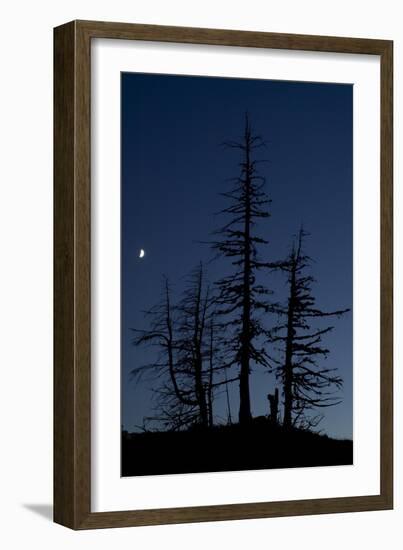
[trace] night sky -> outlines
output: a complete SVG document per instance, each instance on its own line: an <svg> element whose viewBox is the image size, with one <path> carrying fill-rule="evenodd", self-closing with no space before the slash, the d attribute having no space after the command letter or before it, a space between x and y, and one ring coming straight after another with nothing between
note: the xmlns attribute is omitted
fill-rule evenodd
<svg viewBox="0 0 403 550"><path fill-rule="evenodd" d="M228 204L218 194L229 189L228 179L238 175L238 151L225 149L222 142L239 138L243 131L245 110L249 115L254 131L262 136L268 145L257 156L268 161L261 165L261 173L267 177L266 190L272 201L270 218L259 223L259 233L270 242L261 252L266 261L275 261L285 257L302 222L310 235L306 242L306 252L315 260L310 272L317 280L312 289L319 307L327 311L352 307L352 118L353 86L348 84L311 83L207 77L122 73L122 426L131 432L143 424L143 417L152 414L152 381L136 384L130 380L130 370L152 359L151 349L133 347L130 327L145 328L143 312L159 301L163 273L169 277L175 297L184 289L188 273L201 261L208 262L213 257L209 246L199 243L211 239L211 233L223 224L225 219L215 214ZM325 417L319 428L336 437L352 437L352 312L339 319L329 320L335 328L323 343L331 350L325 367L337 367L344 380L343 404L323 410ZM268 414L267 394L273 390L274 377L257 366L251 376L252 416ZM268 273L264 283L276 292L276 299L285 298L287 289L284 275ZM207 266L208 278L213 281L228 273L228 260L213 261ZM238 385L234 384L230 393L233 419L238 416ZM226 409L223 398L216 401L217 414L226 419ZM140 248L146 252L144 259L138 257ZM277 321L267 317L267 326Z"/></svg>

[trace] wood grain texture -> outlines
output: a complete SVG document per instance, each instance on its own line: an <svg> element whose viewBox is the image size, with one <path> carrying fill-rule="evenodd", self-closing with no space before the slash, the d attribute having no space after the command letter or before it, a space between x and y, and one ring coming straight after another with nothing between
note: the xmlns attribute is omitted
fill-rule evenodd
<svg viewBox="0 0 403 550"><path fill-rule="evenodd" d="M75 413L74 409L76 388L74 376L74 193L73 185L74 173L74 25L69 25L55 33L54 42L54 520L70 527L74 525L75 497Z"/></svg>
<svg viewBox="0 0 403 550"><path fill-rule="evenodd" d="M381 365L381 492L393 508L393 44L391 41L385 48L381 58L381 184L381 211L380 215L381 223L381 349L380 361Z"/></svg>
<svg viewBox="0 0 403 550"><path fill-rule="evenodd" d="M381 40L296 35L253 32L83 21L74 21L56 28L54 32L54 192L54 518L56 522L74 529L82 529L255 518L391 509L393 505L393 295L392 217L393 187L393 42ZM90 120L91 38L105 38L284 49L381 55L381 358L381 486L379 495L309 500L95 513L91 513L91 416L91 356L90 227L91 223Z"/></svg>
<svg viewBox="0 0 403 550"><path fill-rule="evenodd" d="M321 36L302 35L262 32L179 27L91 21L77 21L76 23L82 31L93 38L109 38L135 40L144 40L166 42L178 42L182 43L264 48L350 53L375 54L381 55L389 42L382 40Z"/></svg>
<svg viewBox="0 0 403 550"><path fill-rule="evenodd" d="M54 263L55 293L54 359L54 521L77 529L90 512L90 318L90 126L89 112L90 88L89 42L78 32L76 23L70 23L56 29L54 37L55 53L55 64L54 131L55 135L54 184L55 207L54 212L54 236L55 256Z"/></svg>

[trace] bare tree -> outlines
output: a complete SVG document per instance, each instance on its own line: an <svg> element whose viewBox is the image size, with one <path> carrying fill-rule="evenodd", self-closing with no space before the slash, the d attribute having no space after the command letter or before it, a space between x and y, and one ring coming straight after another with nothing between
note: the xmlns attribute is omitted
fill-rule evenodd
<svg viewBox="0 0 403 550"><path fill-rule="evenodd" d="M178 307L178 314L179 320L178 331L179 335L177 344L178 352L178 369L192 380L194 387L194 400L199 410L199 423L206 428L209 424L209 415L212 419L212 411L208 411L212 406L213 369L210 345L208 343L207 326L213 301L209 287L204 284L203 264L200 264L191 274L189 285ZM207 361L208 367L204 368Z"/></svg>
<svg viewBox="0 0 403 550"><path fill-rule="evenodd" d="M327 312L317 309L311 287L315 278L305 273L312 260L303 252L303 240L307 235L301 227L299 235L293 245L287 261L279 265L288 273L288 299L285 307L277 306L277 313L285 320L272 330L271 342L279 342L283 344L284 362L280 361L277 373L282 382L284 403L283 425L287 428L298 425L305 428L312 427L320 421L320 414L309 418L309 412L314 409L332 406L341 402L336 394L343 384L341 377L336 374L336 370L322 367L322 360L326 358L329 351L322 343L322 338L335 327L313 328L312 324L326 317L339 317L349 311L349 309Z"/></svg>
<svg viewBox="0 0 403 550"><path fill-rule="evenodd" d="M155 349L155 359L150 362L132 369L131 374L138 381L148 372L153 379L162 380L161 384L155 391L159 399L159 415L150 419L165 422L168 426L179 428L191 421L195 416L196 403L193 397L193 390L187 379L177 367L176 362L177 344L175 338L175 309L171 302L171 293L168 279L164 276L161 302L145 313L145 317L150 321L147 329L132 329L134 334L133 345L138 346L147 345Z"/></svg>
<svg viewBox="0 0 403 550"><path fill-rule="evenodd" d="M196 424L204 428L211 427L214 422L213 404L215 392L224 385L226 389L233 380L223 379L224 366L222 362L220 348L221 342L215 321L215 300L210 289L205 280L203 266L201 262L190 274L187 287L177 305L173 306L171 302L171 294L168 280L164 279L163 297L159 304L145 314L149 319L149 327L143 330L133 329L135 336L133 342L136 346L147 345L155 348L155 360L135 368L130 372L137 380L146 373L150 373L154 386L153 390L156 397L155 415L148 420L162 423L170 429L180 429Z"/></svg>
<svg viewBox="0 0 403 550"><path fill-rule="evenodd" d="M218 254L231 260L232 273L218 281L219 294L217 300L217 310L222 319L221 324L229 332L226 343L228 368L239 365L239 392L240 398L239 423L247 423L251 418L251 410L249 380L252 364L268 365L268 357L263 347L259 345L259 338L266 333L259 316L260 312L269 310L267 295L271 292L256 280L257 272L268 265L258 259L258 246L267 244L266 240L257 234L255 227L257 220L269 217L268 206L270 201L264 190L265 178L257 172L259 160L254 159L254 152L265 145L262 138L253 133L248 116L246 115L243 137L238 141L226 142L227 147L239 150L241 155L239 175L233 179L233 189L221 195L231 204L220 213L231 219L215 233L220 238L212 243L212 247Z"/></svg>

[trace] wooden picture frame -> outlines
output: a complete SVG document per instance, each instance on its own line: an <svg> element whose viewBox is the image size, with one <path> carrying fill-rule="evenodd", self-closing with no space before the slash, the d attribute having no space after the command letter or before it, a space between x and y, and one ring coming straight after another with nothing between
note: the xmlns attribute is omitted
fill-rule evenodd
<svg viewBox="0 0 403 550"><path fill-rule="evenodd" d="M54 192L54 498L54 521L73 529L102 528L315 514L391 509L393 505L393 420L392 353L393 337L392 252L393 104L393 85L392 76L393 42L384 40L283 34L84 21L74 21L56 28L54 32ZM90 241L91 202L90 191L90 123L91 41L95 38L102 38L280 49L363 54L380 56L381 72L381 352L380 362L381 382L381 451L380 494L365 496L159 509L91 513L91 441L90 344L91 340Z"/></svg>

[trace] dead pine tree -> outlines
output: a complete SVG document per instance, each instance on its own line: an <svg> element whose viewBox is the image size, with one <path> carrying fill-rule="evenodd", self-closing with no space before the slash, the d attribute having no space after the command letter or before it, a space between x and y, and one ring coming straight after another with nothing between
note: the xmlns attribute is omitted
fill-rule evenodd
<svg viewBox="0 0 403 550"><path fill-rule="evenodd" d="M214 422L213 411L213 393L214 371L214 320L211 320L208 328L209 336L209 343L208 362L209 360L208 369L208 378L207 401L208 419L208 423L209 427L212 427Z"/></svg>
<svg viewBox="0 0 403 550"><path fill-rule="evenodd" d="M208 330L213 302L210 289L205 283L202 262L193 270L190 276L189 284L178 307L178 339L177 343L178 355L178 367L180 371L193 379L194 383L194 398L199 410L199 424L203 427L207 427L212 421L213 414L212 409L213 374L214 369L211 345L211 335L208 334Z"/></svg>
<svg viewBox="0 0 403 550"><path fill-rule="evenodd" d="M215 393L224 386L228 401L228 387L238 378L228 378L226 366L222 358L223 350L223 344L221 336L222 328L216 321L216 299L209 285L206 280L202 262L191 273L188 281L188 285L177 308L177 370L191 379L194 384L194 398L199 411L199 417L198 424L202 427L212 427L214 422L213 404Z"/></svg>
<svg viewBox="0 0 403 550"><path fill-rule="evenodd" d="M259 314L269 309L267 298L269 290L257 281L257 272L268 265L259 260L258 248L268 243L257 233L256 224L260 219L269 217L268 207L271 202L265 192L265 179L258 171L259 160L255 158L256 151L265 145L260 136L253 133L248 115L246 115L243 135L239 141L231 141L224 144L229 148L238 150L240 154L240 174L232 179L233 185L229 191L221 194L230 204L220 213L229 220L214 234L218 237L212 244L213 250L219 255L230 260L231 272L217 282L218 291L217 310L221 318L221 325L230 332L226 342L227 364L230 368L238 364L239 369L239 424L248 423L251 419L251 407L249 381L252 365L261 365L268 366L268 356L258 340L265 333Z"/></svg>
<svg viewBox="0 0 403 550"><path fill-rule="evenodd" d="M149 419L164 424L172 429L180 429L195 421L199 413L194 395L194 385L187 374L179 369L177 365L177 350L175 314L175 308L172 304L170 287L168 279L164 276L161 301L145 313L145 317L148 321L148 327L144 329L131 329L134 334L133 342L134 346L147 346L153 348L155 352L153 359L147 363L136 367L131 370L132 378L138 381L146 375L153 380L161 382L154 390L158 400L157 414Z"/></svg>
<svg viewBox="0 0 403 550"><path fill-rule="evenodd" d="M225 369L221 357L221 343L219 332L215 327L215 299L206 280L201 262L189 275L186 287L179 302L173 305L168 280L164 279L162 300L146 314L149 326L144 330L133 329L134 335L133 343L137 346L149 345L156 350L152 361L131 370L132 376L138 380L145 374L149 374L153 382L156 399L155 415L148 419L163 424L170 429L181 429L196 425L203 428L212 427L214 422L213 402L215 393L223 385L227 388L234 380L223 378Z"/></svg>
<svg viewBox="0 0 403 550"><path fill-rule="evenodd" d="M284 356L277 369L277 374L282 382L284 403L283 416L283 426L287 429L296 426L309 428L316 424L318 417L309 417L310 411L338 404L340 401L336 394L342 386L343 381L336 373L336 369L329 369L321 366L329 351L322 343L322 338L335 327L317 328L318 322L327 317L339 317L348 312L348 309L326 312L316 307L312 289L314 278L306 273L311 260L303 251L303 240L307 235L301 227L298 237L292 246L288 259L281 264L281 268L288 273L288 298L285 307L277 306L277 312L284 321L272 330L271 342L281 342Z"/></svg>

